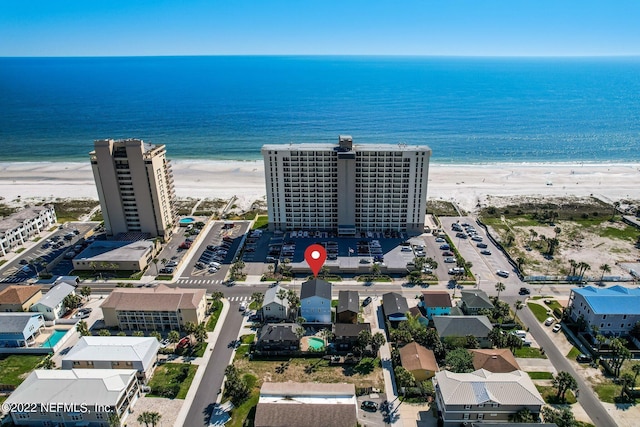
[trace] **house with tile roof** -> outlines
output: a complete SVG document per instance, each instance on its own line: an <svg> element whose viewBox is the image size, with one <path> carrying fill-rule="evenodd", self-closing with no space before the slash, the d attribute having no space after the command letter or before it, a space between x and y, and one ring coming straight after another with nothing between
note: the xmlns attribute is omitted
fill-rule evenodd
<svg viewBox="0 0 640 427"><path fill-rule="evenodd" d="M470 315L477 315L482 310L492 310L494 306L485 291L476 289L474 290L461 290L461 298L458 305L465 314Z"/></svg>
<svg viewBox="0 0 640 427"><path fill-rule="evenodd" d="M497 422L508 423L510 417L523 409L528 409L535 419L539 416L541 409L545 402L527 373L519 370L508 373L494 373L481 369L470 373L455 373L444 370L436 373L433 379L439 416L445 426L459 426L463 423L486 422L490 423Z"/></svg>
<svg viewBox="0 0 640 427"><path fill-rule="evenodd" d="M431 320L434 315L449 315L452 305L450 294L446 291L422 291L422 300L419 304L424 308L427 318Z"/></svg>
<svg viewBox="0 0 640 427"><path fill-rule="evenodd" d="M300 337L297 331L303 327L296 323L268 323L263 326L257 335L255 347L256 354L263 355L282 355L296 353L300 348Z"/></svg>
<svg viewBox="0 0 640 427"><path fill-rule="evenodd" d="M264 382L261 388L259 400L256 408L254 426L259 427L275 427L294 426L317 427L354 427L358 426L357 413L357 401L354 384L350 384L330 383L332 384L286 382L280 383Z"/></svg>
<svg viewBox="0 0 640 427"><path fill-rule="evenodd" d="M260 311L260 315L264 321L281 321L289 319L290 308L287 298L280 298L281 291L287 291L278 285L265 290L263 302Z"/></svg>
<svg viewBox="0 0 640 427"><path fill-rule="evenodd" d="M84 336L77 342L69 352L62 356L62 369L136 369L138 373L138 379L142 382L146 382L152 375L157 362L157 356L160 344L155 337L111 336Z"/></svg>
<svg viewBox="0 0 640 427"><path fill-rule="evenodd" d="M14 424L18 426L107 426L110 413L115 410L119 416L120 422L124 425L140 395L140 390L135 369L88 369L50 370L36 369L11 394L5 402L9 408L17 408L9 413ZM32 407L39 408L44 406L56 409L50 410L18 411L20 407Z"/></svg>
<svg viewBox="0 0 640 427"><path fill-rule="evenodd" d="M424 381L432 378L439 369L435 356L432 350L430 350L420 345L414 341L404 346L399 349L400 358L402 367L412 373L416 381Z"/></svg>
<svg viewBox="0 0 640 427"><path fill-rule="evenodd" d="M35 285L11 285L0 292L0 312L23 312L27 311L37 302L42 298L41 286Z"/></svg>
<svg viewBox="0 0 640 427"><path fill-rule="evenodd" d="M505 373L520 370L520 368L513 354L510 349L472 349L468 351L472 353L474 370L483 369L491 372L498 373Z"/></svg>
<svg viewBox="0 0 640 427"><path fill-rule="evenodd" d="M477 339L481 348L492 348L492 343L488 336L493 327L487 316L433 316L433 322L438 334L442 340L449 338L473 336Z"/></svg>
<svg viewBox="0 0 640 427"><path fill-rule="evenodd" d="M202 289L172 288L164 285L160 285L154 288L115 288L101 306L104 317L105 327L118 327L123 330L182 330L187 322L198 324L204 321L207 307L206 290Z"/></svg>
<svg viewBox="0 0 640 427"><path fill-rule="evenodd" d="M336 312L336 323L357 323L360 305L359 299L359 295L357 291L346 291L340 290L338 297L338 304Z"/></svg>
<svg viewBox="0 0 640 427"><path fill-rule="evenodd" d="M304 318L306 322L315 323L331 324L331 283L317 278L305 282L301 284L300 305L300 315Z"/></svg>
<svg viewBox="0 0 640 427"><path fill-rule="evenodd" d="M575 323L582 317L586 323L586 329L590 330L592 326L598 326L600 334L607 336L627 336L636 323L640 321L640 288L628 288L617 285L606 288L590 286L572 289L569 297L568 308L570 317Z"/></svg>
<svg viewBox="0 0 640 427"><path fill-rule="evenodd" d="M65 282L61 282L49 289L44 296L31 306L30 311L41 313L46 321L54 321L66 314L67 308L64 303L65 297L69 295L75 295L75 286L72 285Z"/></svg>

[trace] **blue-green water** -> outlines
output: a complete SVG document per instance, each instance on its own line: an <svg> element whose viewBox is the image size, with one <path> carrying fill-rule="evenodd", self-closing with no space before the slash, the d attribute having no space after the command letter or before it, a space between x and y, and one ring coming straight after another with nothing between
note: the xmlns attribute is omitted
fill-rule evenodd
<svg viewBox="0 0 640 427"><path fill-rule="evenodd" d="M69 330L54 330L54 331L48 339L48 340L44 342L41 346L42 347L46 347L53 348L62 338L68 331Z"/></svg>
<svg viewBox="0 0 640 427"><path fill-rule="evenodd" d="M590 162L637 161L640 157L640 58L526 58L294 57L235 57L30 58L0 58L0 161L87 161L94 139L137 137L153 143L166 144L170 159L259 159L262 144L297 142L336 142L339 134L352 134L355 143L388 143L429 144L433 150L433 162L448 163L583 161Z"/></svg>

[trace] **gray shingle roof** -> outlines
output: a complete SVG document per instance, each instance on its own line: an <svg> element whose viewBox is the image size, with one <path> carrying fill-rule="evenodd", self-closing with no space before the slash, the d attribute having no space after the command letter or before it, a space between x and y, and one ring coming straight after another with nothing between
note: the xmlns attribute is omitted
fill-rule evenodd
<svg viewBox="0 0 640 427"><path fill-rule="evenodd" d="M478 290L462 290L461 293L461 299L468 307L478 309L484 309L482 308L491 309L494 307L490 300L488 296L484 291Z"/></svg>
<svg viewBox="0 0 640 427"><path fill-rule="evenodd" d="M409 309L406 298L397 293L391 292L383 294L383 308L386 316L397 315L399 314L403 315L410 310Z"/></svg>
<svg viewBox="0 0 640 427"><path fill-rule="evenodd" d="M278 342L287 341L298 341L299 339L297 335L295 334L295 330L301 326L295 323L280 323L278 324L268 324L264 325L260 331L258 341L274 341Z"/></svg>
<svg viewBox="0 0 640 427"><path fill-rule="evenodd" d="M331 283L325 281L320 279L313 279L303 283L302 282L300 300L314 296L318 296L326 299L331 300Z"/></svg>
<svg viewBox="0 0 640 427"><path fill-rule="evenodd" d="M42 315L38 313L29 312L31 313L0 313L0 333L4 333L8 334L13 333L23 333L26 326L33 317L41 317Z"/></svg>
<svg viewBox="0 0 640 427"><path fill-rule="evenodd" d="M359 295L357 291L339 291L337 313L341 313L347 311L358 313L359 311Z"/></svg>
<svg viewBox="0 0 640 427"><path fill-rule="evenodd" d="M487 337L489 333L493 328L492 325L487 316L433 316L433 321L439 336L441 337L462 336L472 335L476 337Z"/></svg>
<svg viewBox="0 0 640 427"><path fill-rule="evenodd" d="M277 286L267 289L265 292L262 306L265 306L274 302L278 304L283 306L288 305L286 301L281 299L277 296L279 292L284 289L278 285Z"/></svg>
<svg viewBox="0 0 640 427"><path fill-rule="evenodd" d="M69 284L65 283L59 283L48 291L35 305L39 304L45 307L54 308L58 306L64 299L68 295L75 291L75 287Z"/></svg>
<svg viewBox="0 0 640 427"><path fill-rule="evenodd" d="M334 333L336 337L358 337L359 333L364 330L371 331L370 323L361 323L357 324L345 323L335 323L334 326Z"/></svg>

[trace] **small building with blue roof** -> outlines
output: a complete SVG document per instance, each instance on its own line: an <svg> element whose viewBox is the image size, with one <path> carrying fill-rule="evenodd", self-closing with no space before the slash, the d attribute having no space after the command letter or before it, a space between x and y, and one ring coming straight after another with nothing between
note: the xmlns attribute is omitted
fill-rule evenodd
<svg viewBox="0 0 640 427"><path fill-rule="evenodd" d="M640 321L640 288L628 288L617 285L607 288L601 288L590 286L582 288L575 288L571 290L568 307L571 319L577 322L581 315L586 322L587 330L591 330L592 326L597 326L599 333L606 336L627 336L636 323Z"/></svg>

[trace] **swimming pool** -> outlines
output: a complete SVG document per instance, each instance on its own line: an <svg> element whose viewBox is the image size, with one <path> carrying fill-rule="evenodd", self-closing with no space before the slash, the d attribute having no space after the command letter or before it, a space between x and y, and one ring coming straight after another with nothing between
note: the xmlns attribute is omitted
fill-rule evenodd
<svg viewBox="0 0 640 427"><path fill-rule="evenodd" d="M317 351L322 350L325 346L324 340L319 338L314 337L310 337L309 336L308 341L309 348Z"/></svg>
<svg viewBox="0 0 640 427"><path fill-rule="evenodd" d="M61 339L68 331L69 330L54 330L54 331L51 335L41 346L42 347L53 348Z"/></svg>
<svg viewBox="0 0 640 427"><path fill-rule="evenodd" d="M194 218L190 217L186 217L179 220L179 222L180 225L186 225L194 222L195 220Z"/></svg>

